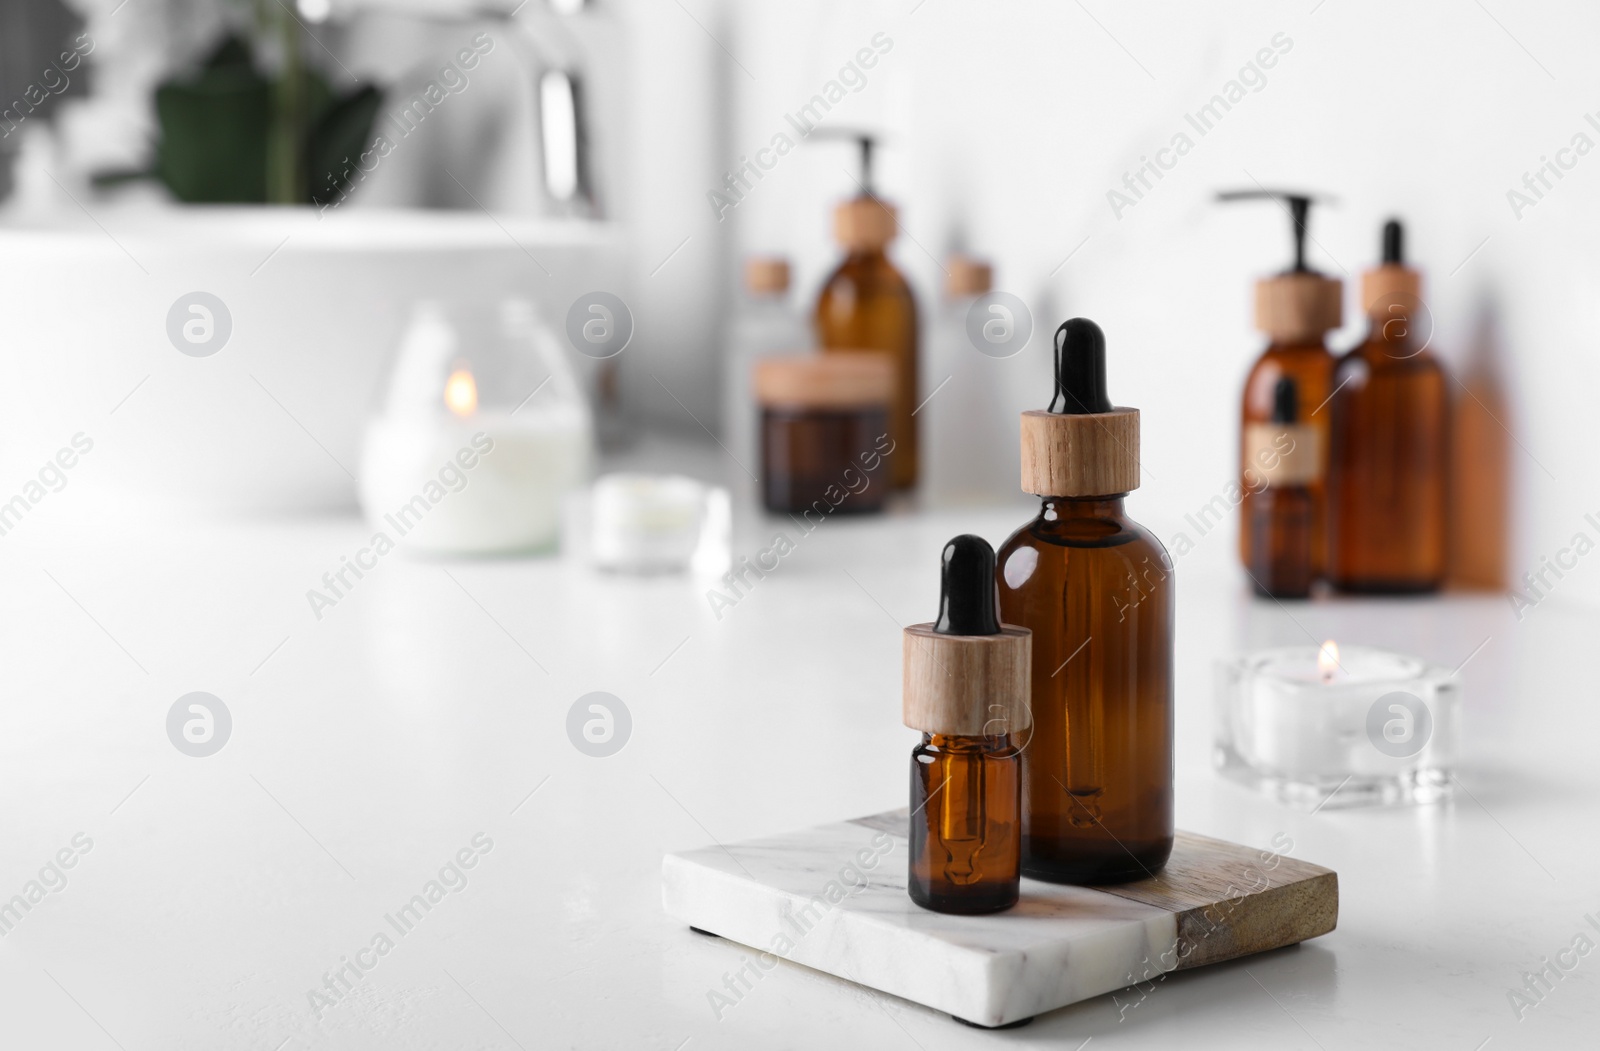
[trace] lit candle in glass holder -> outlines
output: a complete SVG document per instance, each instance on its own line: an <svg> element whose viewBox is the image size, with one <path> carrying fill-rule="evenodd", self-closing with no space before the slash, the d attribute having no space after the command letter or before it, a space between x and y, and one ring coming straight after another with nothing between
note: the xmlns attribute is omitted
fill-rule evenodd
<svg viewBox="0 0 1600 1051"><path fill-rule="evenodd" d="M1364 646L1339 647L1330 640L1322 645L1265 650L1219 665L1216 699L1217 710L1216 764L1224 773L1290 805L1307 808L1431 802L1447 796L1458 747L1461 688L1451 672L1414 657Z"/></svg>
<svg viewBox="0 0 1600 1051"><path fill-rule="evenodd" d="M527 552L550 548L557 538L562 497L585 481L591 460L592 430L589 411L557 338L540 322L532 304L512 300L490 309L478 304L449 313L440 304L420 303L401 343L379 405L367 424L360 484L361 501L370 524L392 543L436 553L483 554Z"/></svg>

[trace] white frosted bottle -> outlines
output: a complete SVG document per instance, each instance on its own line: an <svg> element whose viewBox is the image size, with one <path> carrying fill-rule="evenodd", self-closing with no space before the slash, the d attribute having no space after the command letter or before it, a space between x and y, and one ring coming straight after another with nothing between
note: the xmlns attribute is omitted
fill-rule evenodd
<svg viewBox="0 0 1600 1051"><path fill-rule="evenodd" d="M1009 349L1018 334L1017 326L1029 324L1002 303L983 310L977 318L977 343L968 324L976 303L993 288L991 265L957 253L946 260L947 285L927 337L921 411L924 457L923 501L933 507L957 507L1018 502L1017 478L1001 467L1020 456L1015 409L1007 393L1024 362Z"/></svg>
<svg viewBox="0 0 1600 1051"><path fill-rule="evenodd" d="M738 492L755 492L751 476L760 476L758 420L760 412L752 388L755 361L763 357L808 349L813 343L809 330L790 301L790 265L782 257L751 257L745 262L742 293L728 326L722 373L722 442L741 467L733 467L728 475Z"/></svg>

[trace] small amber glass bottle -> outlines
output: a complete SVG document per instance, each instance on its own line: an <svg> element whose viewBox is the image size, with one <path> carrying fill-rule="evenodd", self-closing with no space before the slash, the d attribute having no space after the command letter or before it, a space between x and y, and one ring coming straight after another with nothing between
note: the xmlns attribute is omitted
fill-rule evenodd
<svg viewBox="0 0 1600 1051"><path fill-rule="evenodd" d="M888 408L892 389L892 366L881 355L861 354L846 356L805 355L767 358L757 362L754 379L756 396L760 406L760 484L765 508L778 513L796 513L814 510L822 514L879 511L889 491L889 469L899 451L889 434Z"/></svg>
<svg viewBox="0 0 1600 1051"><path fill-rule="evenodd" d="M1420 296L1420 274L1404 264L1401 226L1393 219L1385 226L1383 265L1363 274L1362 295L1372 325L1366 341L1339 360L1332 403L1333 434L1329 520L1330 581L1340 590L1355 592L1401 593L1435 591L1443 581L1447 566L1448 391L1443 367L1428 348L1431 324Z"/></svg>
<svg viewBox="0 0 1600 1051"><path fill-rule="evenodd" d="M1319 431L1297 423L1298 399L1295 381L1287 376L1280 378L1275 389L1275 403L1271 423L1246 426L1247 459L1243 471L1246 488L1252 497L1246 512L1251 516L1251 556L1246 566L1256 593L1273 598L1303 598L1309 595L1314 578L1313 553L1316 504L1308 487L1321 481Z"/></svg>
<svg viewBox="0 0 1600 1051"><path fill-rule="evenodd" d="M1005 621L1033 630L1031 706L1034 731L1023 747L1024 874L1057 883L1101 883L1146 878L1164 866L1173 845L1173 567L1159 540L1124 514L1123 495L1139 486L1139 410L1113 407L1105 393L1105 337L1093 322L1078 317L1057 329L1056 393L1049 412L1027 411L1022 418L1022 489L1043 498L1039 516L1012 535L998 552L1001 613Z"/></svg>
<svg viewBox="0 0 1600 1051"><path fill-rule="evenodd" d="M819 344L829 353L879 352L887 356L894 369L889 431L897 450L890 466L891 485L898 489L914 487L918 479L919 447L915 414L919 379L917 307L909 284L888 257L885 250L896 234L895 207L866 192L840 205L835 216L835 235L847 251L846 257L825 282L817 302L814 321Z"/></svg>
<svg viewBox="0 0 1600 1051"><path fill-rule="evenodd" d="M911 760L908 894L916 904L933 911L968 914L996 912L1013 906L1019 897L1021 828L1020 757L1011 734L1027 730L1031 637L1027 630L1001 625L997 616L993 549L982 538L964 534L947 543L942 559L940 616L936 622L904 629L904 723L924 732Z"/></svg>

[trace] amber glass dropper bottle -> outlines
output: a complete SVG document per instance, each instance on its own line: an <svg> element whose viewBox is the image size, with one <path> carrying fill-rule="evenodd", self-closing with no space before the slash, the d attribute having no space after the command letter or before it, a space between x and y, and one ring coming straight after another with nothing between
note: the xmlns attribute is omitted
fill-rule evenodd
<svg viewBox="0 0 1600 1051"><path fill-rule="evenodd" d="M1020 757L1012 736L1029 728L1030 631L1001 624L997 614L994 551L980 536L964 535L951 539L942 552L940 613L936 622L908 627L904 630L903 707L905 725L924 732L911 760L909 897L921 907L947 913L987 913L1009 908L1018 900L1020 880Z"/></svg>
<svg viewBox="0 0 1600 1051"><path fill-rule="evenodd" d="M1033 631L1031 706L1034 732L1023 748L1023 874L1060 883L1100 883L1146 878L1164 866L1173 845L1173 568L1159 540L1124 514L1124 496L1139 485L1139 410L1112 406L1105 392L1105 337L1093 322L1079 317L1064 323L1056 333L1056 375L1051 409L1021 414L1021 479L1023 491L1042 497L1039 515L1011 536L998 552L998 579L1002 619Z"/></svg>
<svg viewBox="0 0 1600 1051"><path fill-rule="evenodd" d="M1257 281L1255 292L1255 325L1270 341L1254 363L1246 380L1242 402L1241 465L1247 467L1246 433L1253 424L1271 423L1277 381L1285 375L1295 380L1298 395L1297 414L1301 424L1317 432L1318 474L1307 486L1314 504L1312 554L1314 576L1322 576L1326 554L1326 472L1331 415L1325 404L1333 388L1334 357L1325 344L1325 335L1342 324L1342 283L1307 266L1306 245L1310 208L1319 198L1303 193L1257 189L1220 193L1221 201L1270 199L1286 207L1292 221L1294 259L1290 269ZM1255 498L1248 477L1241 477L1240 557L1248 569L1254 552L1252 502Z"/></svg>
<svg viewBox="0 0 1600 1051"><path fill-rule="evenodd" d="M1421 299L1421 274L1405 265L1401 223L1391 219L1383 230L1383 264L1362 274L1362 299L1372 326L1365 341L1340 359L1334 377L1332 467L1330 493L1330 580L1338 589L1355 592L1404 593L1433 591L1442 583L1447 565L1446 499L1448 415L1448 395L1444 370L1428 346L1431 324Z"/></svg>
<svg viewBox="0 0 1600 1051"><path fill-rule="evenodd" d="M1275 598L1307 598L1314 580L1312 559L1315 506L1309 486L1321 480L1318 432L1298 423L1298 394L1294 378L1284 375L1276 383L1271 423L1246 425L1244 475L1253 497L1247 508L1251 518L1251 557L1247 566L1256 593Z"/></svg>
<svg viewBox="0 0 1600 1051"><path fill-rule="evenodd" d="M856 134L861 153L860 194L838 205L834 219L835 236L846 251L846 257L825 282L816 305L814 321L819 345L827 352L874 352L888 355L895 369L895 386L890 408L889 432L895 448L888 456L891 485L901 490L916 485L919 468L919 447L915 412L919 378L919 340L916 304L909 284L885 253L897 231L897 209L875 195L872 175L873 137Z"/></svg>

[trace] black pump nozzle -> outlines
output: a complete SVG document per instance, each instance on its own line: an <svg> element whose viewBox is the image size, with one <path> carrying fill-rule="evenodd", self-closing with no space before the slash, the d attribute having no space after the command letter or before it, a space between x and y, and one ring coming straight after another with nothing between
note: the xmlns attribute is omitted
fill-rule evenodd
<svg viewBox="0 0 1600 1051"><path fill-rule="evenodd" d="M1105 337L1098 325L1086 318L1074 318L1062 323L1055 335L1055 392L1048 410L1052 413L1074 415L1110 412L1113 407L1106 393L1105 362Z"/></svg>
<svg viewBox="0 0 1600 1051"><path fill-rule="evenodd" d="M1404 246L1403 227L1398 219L1390 219L1384 224L1382 242L1382 262L1386 265L1404 265Z"/></svg>
<svg viewBox="0 0 1600 1051"><path fill-rule="evenodd" d="M1267 189L1260 189L1219 192L1217 200L1224 203L1245 200L1270 199L1282 203L1286 202L1293 226L1294 253L1294 264L1290 272L1311 272L1305 261L1305 246L1310 208L1313 203L1332 203L1333 199L1326 196Z"/></svg>
<svg viewBox="0 0 1600 1051"><path fill-rule="evenodd" d="M875 197L873 173L873 160L879 137L870 132L858 130L820 128L811 133L812 138L835 140L849 140L858 144L860 160L860 172L859 183L862 195Z"/></svg>
<svg viewBox="0 0 1600 1051"><path fill-rule="evenodd" d="M1271 419L1271 423L1292 425L1296 423L1298 418L1298 388L1295 379L1289 376L1283 376L1275 383Z"/></svg>
<svg viewBox="0 0 1600 1051"><path fill-rule="evenodd" d="M942 554L940 610L932 631L939 634L970 636L999 634L1001 629L997 609L996 559L994 551L987 541L976 535L962 534L946 543Z"/></svg>

